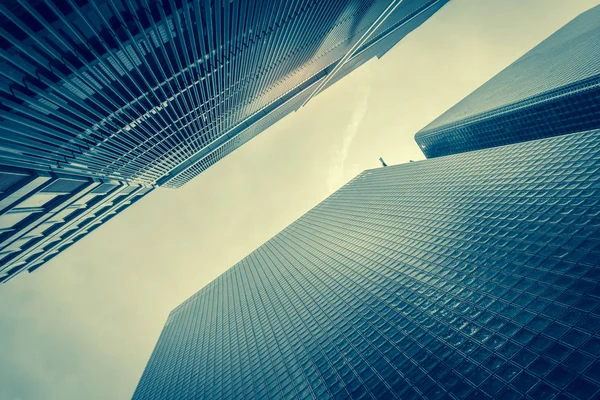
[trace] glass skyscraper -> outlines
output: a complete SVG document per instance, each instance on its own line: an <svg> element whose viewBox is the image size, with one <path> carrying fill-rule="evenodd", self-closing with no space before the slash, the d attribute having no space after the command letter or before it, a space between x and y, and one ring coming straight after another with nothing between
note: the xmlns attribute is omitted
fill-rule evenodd
<svg viewBox="0 0 600 400"><path fill-rule="evenodd" d="M0 282L5 282L24 270L33 271L65 249L151 191L152 187L133 184L129 185L118 181L92 179L88 177L50 174L0 166Z"/></svg>
<svg viewBox="0 0 600 400"><path fill-rule="evenodd" d="M299 107L330 83L376 55L380 55L445 4L448 0L337 0L204 1L180 0L157 2L118 0L82 1L23 1L7 0L0 7L0 20L3 56L0 62L1 137L10 149L0 148L0 163L4 165L114 179L143 184L178 187L261 130L252 127L258 123L261 128ZM14 133L22 134L22 139L15 139Z"/></svg>
<svg viewBox="0 0 600 400"><path fill-rule="evenodd" d="M133 399L309 399L423 398L432 399L538 398L591 399L600 394L600 129L365 171L171 312L136 390Z"/></svg>
<svg viewBox="0 0 600 400"><path fill-rule="evenodd" d="M538 45L417 133L414 137L427 158L441 156L576 132L600 128L600 5L579 16Z"/></svg>
<svg viewBox="0 0 600 400"><path fill-rule="evenodd" d="M0 205L0 243L0 282L24 270L32 270L64 248L91 230L72 219L102 222L108 218L99 215L100 210L122 210L133 198L113 195L136 192L135 200L159 185L176 189L289 113L295 111L320 92L374 56L380 57L449 0L331 0L213 1L183 0L164 1L126 0L63 1L5 0L0 5ZM23 211L30 197L39 193L54 193L56 198L35 209ZM44 188L52 181L84 182L59 192ZM56 218L57 207L76 211ZM87 194L94 186L102 187L95 193L103 196ZM35 188L25 180L42 182Z"/></svg>

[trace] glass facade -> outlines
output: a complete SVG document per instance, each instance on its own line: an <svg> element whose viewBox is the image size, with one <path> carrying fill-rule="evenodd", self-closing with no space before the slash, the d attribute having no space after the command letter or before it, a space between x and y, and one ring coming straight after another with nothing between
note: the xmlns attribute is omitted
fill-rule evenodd
<svg viewBox="0 0 600 400"><path fill-rule="evenodd" d="M32 270L91 230L78 223L62 221L62 225L37 225L54 217L55 207L80 210L70 217L94 224L107 220L89 207L114 215L114 210L159 186L178 188L374 56L379 57L438 10L449 0L341 0L205 1L183 0L148 2L119 0L67 1L4 0L0 6L0 176L3 187L0 194L0 230L0 282L24 270ZM20 187L18 175L39 183L39 190L52 181L82 182L80 187L57 194L59 198L45 206L14 208L17 201L41 201L34 189ZM100 184L90 203L68 205Z"/></svg>
<svg viewBox="0 0 600 400"><path fill-rule="evenodd" d="M579 16L545 40L417 133L415 138L425 155L429 158L571 133L600 128L600 29L600 5Z"/></svg>
<svg viewBox="0 0 600 400"><path fill-rule="evenodd" d="M133 397L137 399L192 399L369 398L486 399L542 398L593 399L600 392L600 131L596 130L365 171L171 312Z"/></svg>
<svg viewBox="0 0 600 400"><path fill-rule="evenodd" d="M0 166L0 282L6 282L17 274L26 270L31 272L62 251L151 191L154 188L140 185L130 185L117 181L93 179L86 177L37 173L27 170Z"/></svg>
<svg viewBox="0 0 600 400"><path fill-rule="evenodd" d="M181 0L158 2L108 0L67 2L6 0L0 7L0 43L4 56L0 62L0 165L113 179L140 184L179 187L278 119L296 109L329 84L363 63L370 57L381 55L445 4L449 0L339 0L203 1ZM15 140L15 132L24 136Z"/></svg>

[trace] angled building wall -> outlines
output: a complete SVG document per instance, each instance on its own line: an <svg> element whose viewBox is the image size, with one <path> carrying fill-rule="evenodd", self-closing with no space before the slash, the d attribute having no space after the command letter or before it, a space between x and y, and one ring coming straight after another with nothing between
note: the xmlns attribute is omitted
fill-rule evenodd
<svg viewBox="0 0 600 400"><path fill-rule="evenodd" d="M175 309L170 315L133 397L137 399L298 399L489 398L545 398L592 399L600 393L600 130L596 130L365 171Z"/></svg>
<svg viewBox="0 0 600 400"><path fill-rule="evenodd" d="M79 176L59 175L15 168L0 167L0 282L5 282L19 273L27 270L31 272L135 202L154 188L138 185L129 185L122 182L87 178Z"/></svg>
<svg viewBox="0 0 600 400"><path fill-rule="evenodd" d="M441 156L576 132L600 128L600 5L579 16L542 42L432 122L415 135L417 143L428 158Z"/></svg>
<svg viewBox="0 0 600 400"><path fill-rule="evenodd" d="M296 108L280 104L298 95L310 85L346 63L357 50L376 44L381 54L440 8L448 0L345 0L332 2L323 0L231 1L198 2L194 1L149 2L143 8L140 2L122 1L42 2L9 0L0 5L0 43L4 56L0 63L0 165L66 173L152 185L158 183L171 187L182 185L210 164L261 131L250 126L265 117L271 120L282 118L266 115L275 109L291 112ZM338 79L353 69L347 68L334 76ZM241 140L231 140L238 135L244 135Z"/></svg>

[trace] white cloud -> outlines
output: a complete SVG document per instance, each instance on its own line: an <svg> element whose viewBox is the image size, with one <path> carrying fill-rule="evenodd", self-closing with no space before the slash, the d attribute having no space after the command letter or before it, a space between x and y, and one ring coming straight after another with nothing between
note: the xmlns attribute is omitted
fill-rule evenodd
<svg viewBox="0 0 600 400"><path fill-rule="evenodd" d="M368 108L368 101L371 90L371 85L367 83L363 84L354 101L354 109L345 130L342 141L340 146L335 149L332 158L332 163L328 173L328 188L332 193L349 180L346 162L351 145L359 130L360 125L366 115Z"/></svg>

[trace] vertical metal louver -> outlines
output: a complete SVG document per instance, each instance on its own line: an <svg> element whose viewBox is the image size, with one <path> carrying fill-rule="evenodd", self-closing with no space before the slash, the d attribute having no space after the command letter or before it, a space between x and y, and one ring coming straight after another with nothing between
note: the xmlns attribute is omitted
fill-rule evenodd
<svg viewBox="0 0 600 400"><path fill-rule="evenodd" d="M360 56L350 52L391 2L379 0L325 0L229 1L172 0L159 2L145 0L55 1L47 0L11 1L0 4L0 165L123 180L129 182L178 187L260 131L253 124L267 126L294 109L283 104L296 99L309 87L333 70L341 70L335 80L353 70L339 63L354 58L350 65L358 66L368 59L364 51ZM363 46L382 45L380 38L391 33L421 14L432 15L446 0L403 0ZM244 133L245 139L233 139L249 128L254 134ZM277 109L278 116L269 115Z"/></svg>

